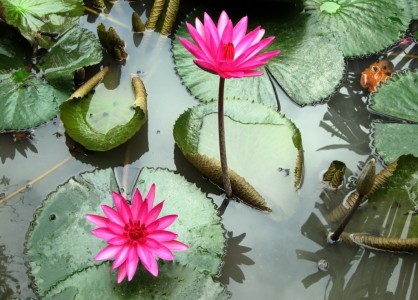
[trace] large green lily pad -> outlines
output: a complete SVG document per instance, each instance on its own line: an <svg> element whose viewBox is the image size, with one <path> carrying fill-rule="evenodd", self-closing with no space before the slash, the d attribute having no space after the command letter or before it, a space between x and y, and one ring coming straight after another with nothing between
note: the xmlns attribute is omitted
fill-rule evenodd
<svg viewBox="0 0 418 300"><path fill-rule="evenodd" d="M43 299L133 299L228 299L230 296L220 284L214 282L211 276L200 273L188 267L177 264L160 262L159 265L160 274L158 278L153 277L143 269L138 270L138 273L131 283L123 282L119 285L117 283L117 277L115 272L108 272L111 267L108 263L88 268L80 272L74 274L65 280L59 283L48 292Z"/></svg>
<svg viewBox="0 0 418 300"><path fill-rule="evenodd" d="M273 216L279 219L287 218L293 214L297 206L297 195L293 186L300 184L302 143L299 131L291 121L281 114L261 104L246 102L248 101L230 100L225 102L225 134L227 154L233 192L243 200L249 204L264 210L273 209ZM222 176L219 158L217 115L217 103L207 103L190 109L183 113L177 120L174 127L174 139L187 159L193 164L205 175L218 184L222 185Z"/></svg>
<svg viewBox="0 0 418 300"><path fill-rule="evenodd" d="M21 68L24 66L25 60L29 58L31 54L31 48L29 44L14 28L3 23L0 23L0 69L12 69Z"/></svg>
<svg viewBox="0 0 418 300"><path fill-rule="evenodd" d="M275 49L281 49L281 54L271 59L268 64L269 69L280 85L283 88L293 101L300 105L312 104L320 102L326 99L333 94L343 77L345 68L344 58L336 40L332 35L320 33L321 24L312 20L308 14L293 14L292 18L280 19L271 18L267 20L261 18L259 22L266 30L266 35L273 35L276 37L270 48Z"/></svg>
<svg viewBox="0 0 418 300"><path fill-rule="evenodd" d="M415 215L418 203L418 158L410 155L400 157L396 169L383 187L369 197L367 202L362 208L357 211L347 227L347 232L367 233L376 236L381 236L389 238L400 238L402 239L418 237L418 220Z"/></svg>
<svg viewBox="0 0 418 300"><path fill-rule="evenodd" d="M204 71L195 65L193 61L194 57L191 53L189 53L179 41L178 37L182 37L192 41L184 21L176 32L176 37L173 41L173 46L172 50L176 66L176 71L181 78L184 84L196 98L204 102L209 102L218 99L219 76ZM279 108L278 107L277 101L273 85L263 68L264 73L262 76L242 78L235 78L226 80L225 87L225 99L236 99L254 101L263 103L275 109ZM194 24L194 19L197 17L202 20L203 16L203 10L195 10L192 14L188 15L187 20L189 23Z"/></svg>
<svg viewBox="0 0 418 300"><path fill-rule="evenodd" d="M97 64L102 60L102 51L100 43L94 34L85 29L83 29L78 26L75 26L69 30L49 49L48 54L43 57L39 62L38 66L43 72L49 83L56 87L69 92L74 86L74 72L79 68Z"/></svg>
<svg viewBox="0 0 418 300"><path fill-rule="evenodd" d="M84 13L83 1L79 0L68 0L64 1L46 0L3 0L2 3L4 9L4 13L7 23L19 29L19 30L24 37L31 42L33 42L37 31L57 32L62 33L67 29L78 23L78 17ZM42 38L40 42L42 47L52 44L47 38Z"/></svg>
<svg viewBox="0 0 418 300"><path fill-rule="evenodd" d="M382 122L372 122L373 130L372 145L375 149L378 155L387 163L391 162L401 155L406 154L413 154L418 156L418 140L415 138L418 134L418 91L417 87L418 79L418 71L407 71L405 72L393 74L391 78L385 83L379 86L377 92L372 94L369 106L372 112L376 113L402 121L404 123Z"/></svg>
<svg viewBox="0 0 418 300"><path fill-rule="evenodd" d="M103 215L100 204L112 205L111 191L117 191L116 182L112 170L106 169L80 175L71 179L46 198L41 207L37 211L28 233L27 250L30 267L38 293L42 296L58 282L77 272L94 265L93 257L105 246L105 242L94 237L90 232L94 227L84 218L87 213ZM214 275L219 272L225 239L223 229L213 203L194 185L185 181L180 175L173 174L166 170L143 169L138 179L138 185L146 187L142 192L146 193L152 183L156 183L156 203L165 200L162 215L171 214L178 214L178 218L170 229L177 230L179 240L188 244L190 248L177 259L179 253L175 252L175 260L194 269ZM111 272L109 267L107 272Z"/></svg>
<svg viewBox="0 0 418 300"><path fill-rule="evenodd" d="M58 107L67 96L47 83L32 73L29 73L23 69L10 72L0 71L0 131L5 130L22 130L40 125L50 120L57 115Z"/></svg>
<svg viewBox="0 0 418 300"><path fill-rule="evenodd" d="M81 144L87 149L97 151L107 151L129 140L142 126L146 120L146 114L143 108L134 105L134 96L131 88L126 84L114 90L109 90L105 88L104 84L99 84L94 93L89 94L87 98L75 98L67 100L60 106L61 116L67 134L72 138Z"/></svg>
<svg viewBox="0 0 418 300"><path fill-rule="evenodd" d="M394 43L404 34L408 27L411 17L411 12L404 7L404 0L397 1L389 0L370 1L360 0L304 0L305 9L324 26L324 33L331 32L336 36L339 41L342 50L345 56L353 57L371 54L382 50Z"/></svg>

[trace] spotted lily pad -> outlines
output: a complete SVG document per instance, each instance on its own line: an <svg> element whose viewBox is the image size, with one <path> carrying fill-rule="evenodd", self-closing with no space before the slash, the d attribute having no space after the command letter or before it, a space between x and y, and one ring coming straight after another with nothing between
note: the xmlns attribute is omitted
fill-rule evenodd
<svg viewBox="0 0 418 300"><path fill-rule="evenodd" d="M23 69L10 72L0 71L0 131L5 130L21 130L37 126L50 120L57 115L59 105L64 101L67 96L47 83L46 81Z"/></svg>
<svg viewBox="0 0 418 300"><path fill-rule="evenodd" d="M105 246L105 242L94 237L90 232L94 227L84 218L87 213L103 215L100 204L112 205L111 191L117 191L116 182L112 170L106 169L76 176L60 187L46 198L40 208L35 212L35 218L28 232L27 251L30 268L39 295L43 296L55 285L73 274L76 281L82 276L77 273L95 264L93 260L94 256ZM156 203L165 200L161 216L169 214L178 214L178 218L168 230L174 230L180 235L177 239L188 244L190 248L179 256L180 252L174 252L176 262L205 273L213 275L218 273L221 264L225 239L222 226L213 202L209 199L194 185L188 182L182 177L165 170L142 169L138 181L138 185L148 191L152 183L156 183ZM54 293L65 293L59 295L73 295L74 289L70 287L73 283L73 279L68 279L64 285L64 292L57 286ZM89 270L86 274L93 273L91 280L112 271L109 265L101 275ZM87 293L77 295L84 299L92 299L86 296L89 292L84 286L79 288ZM182 276L191 276L198 273L187 271ZM142 274L135 275L141 282Z"/></svg>
<svg viewBox="0 0 418 300"><path fill-rule="evenodd" d="M300 184L300 177L302 166L302 143L300 133L294 124L284 116L261 104L235 100L225 101L225 134L227 154L233 192L244 201L251 205L263 210L273 209L273 216L282 219L291 216L297 206L297 195L293 186ZM183 113L177 120L174 127L174 139L187 159L205 175L218 184L222 185L222 174L219 159L219 149L217 119L217 103L207 103L190 109Z"/></svg>
<svg viewBox="0 0 418 300"><path fill-rule="evenodd" d="M49 290L43 299L133 299L228 299L230 296L223 287L219 283L215 283L211 277L196 271L189 267L176 264L159 262L159 268L160 272L158 278L154 278L148 273L142 269L138 270L137 276L130 283L124 282L118 286L117 282L117 275L108 271L112 267L108 264L91 267L72 275Z"/></svg>
<svg viewBox="0 0 418 300"><path fill-rule="evenodd" d="M46 0L3 0L2 5L4 9L5 18L7 23L19 29L19 30L24 37L31 42L33 42L36 31L45 31L62 33L67 29L78 23L78 17L84 13L83 1L79 0L68 0L64 1ZM40 42L43 47L52 43L43 37Z"/></svg>
<svg viewBox="0 0 418 300"><path fill-rule="evenodd" d="M350 57L366 55L381 51L397 41L404 34L408 27L411 18L411 14L409 10L405 9L403 4L406 0L395 1L389 0L370 1L358 0L353 1L339 0L304 0L305 10L307 11L324 26L324 33L331 32L337 37L344 55Z"/></svg>
<svg viewBox="0 0 418 300"><path fill-rule="evenodd" d="M176 70L185 85L195 97L204 102L209 102L218 99L219 76L204 71L195 65L193 61L194 57L179 41L178 37L182 37L192 41L184 21L176 32L176 37L173 41L173 46L172 50L176 66ZM275 92L272 84L264 69L264 73L262 76L241 78L235 78L226 80L225 87L225 99L237 99L261 102L275 109L278 107ZM196 17L203 19L203 10L197 10L188 16L186 21L193 24Z"/></svg>
<svg viewBox="0 0 418 300"><path fill-rule="evenodd" d="M417 87L418 79L418 71L409 71L400 73L393 74L389 81L379 87L376 93L372 94L369 106L372 112L403 121L403 123L385 122L374 121L372 125L373 127L373 139L372 144L379 156L387 163L394 161L398 157L403 154L413 154L418 156L418 140L412 137L418 136L418 91Z"/></svg>
<svg viewBox="0 0 418 300"><path fill-rule="evenodd" d="M281 54L271 59L268 64L268 68L279 83L293 101L300 105L312 104L320 102L328 98L336 89L343 77L345 68L344 58L336 40L333 36L322 34L318 28L321 28L321 24L312 20L307 14L293 14L291 18L279 18L260 19L259 23L266 29L267 34L277 36L270 47L274 49L281 49Z"/></svg>

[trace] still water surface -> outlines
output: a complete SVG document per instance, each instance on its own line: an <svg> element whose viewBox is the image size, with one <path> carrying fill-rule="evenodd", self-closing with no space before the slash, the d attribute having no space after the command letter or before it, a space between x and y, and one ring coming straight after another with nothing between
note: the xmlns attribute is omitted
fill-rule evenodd
<svg viewBox="0 0 418 300"><path fill-rule="evenodd" d="M195 183L219 205L228 239L225 262L218 280L225 284L235 299L418 299L418 255L410 255L378 252L342 245L327 245L321 232L328 228L320 209L324 201L342 199L349 190L335 191L326 190L321 182L321 176L332 160L343 160L349 170L346 175L357 173L359 164L371 157L369 133L370 123L376 117L367 111L365 102L368 94L358 85L361 71L379 56L347 61L347 76L339 89L327 104L301 108L292 102L276 84L281 111L296 124L302 134L305 161L304 170L304 182L299 192L299 200L296 211L289 219L278 221L271 215L260 212L241 203L231 202L225 205L221 191L204 179L194 167L186 161L173 141L172 130L174 122L184 110L199 103L187 91L176 74L170 50L171 40L150 32L143 35L132 34L129 26L114 20L129 20L133 7L145 19L150 7L149 3L117 1L106 16L85 15L81 25L94 32L100 21L107 27L112 25L126 42L129 55L126 66L112 65L111 74L105 78L105 86L120 93L130 89L130 73L140 73L148 92L148 122L128 143L106 153L86 153L74 147L74 143L66 136L59 118L34 130L33 140L14 142L10 133L0 134L0 199L22 188L15 196L0 205L0 299L37 297L31 286L24 249L25 236L35 210L46 196L74 175L99 168L113 167L121 186L129 196L133 180L143 166L168 168L176 171ZM417 59L406 56L402 49L394 48L389 56L396 70L417 66ZM322 259L328 263L328 268L322 272L317 266ZM418 47L412 46L405 51L416 56ZM123 178L124 168L129 176Z"/></svg>

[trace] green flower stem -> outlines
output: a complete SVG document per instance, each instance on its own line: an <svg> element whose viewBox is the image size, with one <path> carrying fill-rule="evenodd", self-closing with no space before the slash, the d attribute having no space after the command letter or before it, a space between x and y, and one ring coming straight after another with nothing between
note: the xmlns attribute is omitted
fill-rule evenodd
<svg viewBox="0 0 418 300"><path fill-rule="evenodd" d="M220 155L221 165L223 177L223 184L227 197L230 198L232 197L232 190L229 176L228 171L227 159L225 141L224 118L224 92L225 78L220 77L219 85L218 104L218 121L219 143Z"/></svg>

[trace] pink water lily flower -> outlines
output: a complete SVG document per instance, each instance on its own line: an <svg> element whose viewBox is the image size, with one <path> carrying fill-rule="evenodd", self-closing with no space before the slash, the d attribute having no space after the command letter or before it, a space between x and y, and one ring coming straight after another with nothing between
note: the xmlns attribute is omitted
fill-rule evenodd
<svg viewBox="0 0 418 300"><path fill-rule="evenodd" d="M255 69L266 64L269 59L279 54L281 50L276 50L260 54L259 53L263 50L274 40L274 36L269 37L262 40L265 30L259 26L247 34L248 16L243 17L234 27L231 20L224 10L220 16L216 27L209 14L204 13L204 24L197 17L195 23L195 27L186 22L186 25L195 44L182 37L178 37L180 41L186 49L197 58L193 61L201 68L212 73L217 74L223 78L237 78L262 75L264 73Z"/></svg>
<svg viewBox="0 0 418 300"><path fill-rule="evenodd" d="M155 186L153 183L144 201L138 189L136 189L131 205L129 205L125 198L119 194L114 192L113 197L116 210L106 205L101 206L106 217L90 214L86 215L87 220L99 227L93 230L92 234L99 238L106 240L108 245L96 255L95 260L108 260L114 258L113 269L119 268L118 275L118 284L127 276L129 281L132 279L136 271L139 260L146 269L154 276L158 276L158 267L156 258L160 258L164 260L173 260L172 250L181 251L188 249L188 246L176 240L177 234L173 232L164 230L174 222L178 215L168 215L157 219L163 207L163 201L153 207L155 195Z"/></svg>

